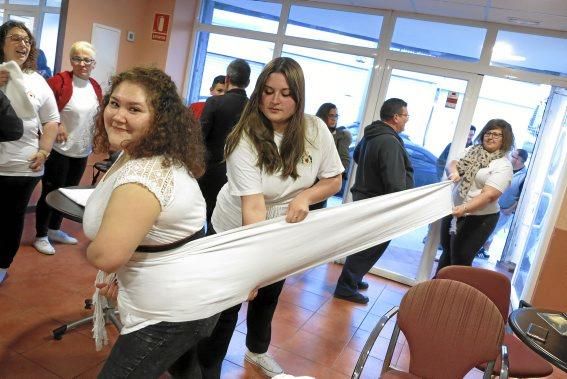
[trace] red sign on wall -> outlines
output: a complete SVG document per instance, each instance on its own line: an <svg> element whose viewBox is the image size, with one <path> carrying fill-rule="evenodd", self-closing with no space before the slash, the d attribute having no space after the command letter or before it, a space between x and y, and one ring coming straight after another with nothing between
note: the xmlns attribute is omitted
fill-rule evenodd
<svg viewBox="0 0 567 379"><path fill-rule="evenodd" d="M158 13L155 13L154 18L152 35L152 39L160 41L166 41L167 37L168 29L169 25L170 15Z"/></svg>

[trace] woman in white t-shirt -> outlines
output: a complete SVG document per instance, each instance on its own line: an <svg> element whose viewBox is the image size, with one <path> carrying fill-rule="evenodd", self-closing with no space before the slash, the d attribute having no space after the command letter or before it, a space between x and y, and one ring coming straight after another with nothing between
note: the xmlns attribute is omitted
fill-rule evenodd
<svg viewBox="0 0 567 379"><path fill-rule="evenodd" d="M307 216L310 204L318 203L337 192L341 184L341 174L344 169L327 126L317 117L304 114L305 85L302 69L294 59L281 57L273 60L266 65L259 77L253 92L240 120L227 139L225 150L228 182L220 191L212 218L213 232L223 232L243 225L247 225L284 215L289 223L301 222ZM270 377L284 371L267 352L271 337L271 323L284 280L259 289L255 298L248 303L247 319L246 360L259 367ZM212 335L200 344L199 355L205 378L219 378L221 366L238 318L240 304L223 312Z"/></svg>
<svg viewBox="0 0 567 379"><path fill-rule="evenodd" d="M70 51L70 61L73 71L63 71L48 79L48 83L54 94L61 117L56 141L51 154L45 165L45 172L42 178L42 191L36 207L36 238L33 245L39 252L49 255L55 254L55 249L49 241L69 244L77 244L78 240L59 229L63 219L59 213L51 211L45 201L46 194L59 188L78 185L86 168L88 157L92 149L92 138L95 116L102 97L102 91L100 85L90 75L95 66L95 50L89 42L79 41L72 45Z"/></svg>
<svg viewBox="0 0 567 379"><path fill-rule="evenodd" d="M498 220L499 210L498 199L510 184L513 173L512 166L506 155L512 148L514 144L514 135L510 124L503 119L491 119L485 126L476 139L476 144L468 148L460 154L459 159L449 162L446 168L448 179L458 184L453 189L453 198L454 206L452 215L446 217L442 220L441 235L441 244L444 250L439 260L437 271L448 265L471 265L475 256L492 232Z"/></svg>
<svg viewBox="0 0 567 379"><path fill-rule="evenodd" d="M130 377L157 378L168 369L176 377L199 378L200 372L196 357L196 345L200 339L210 334L217 320L217 315L190 321L181 314L175 313L175 303L184 299L169 297L173 287L182 283L187 273L173 272L159 275L159 262L171 255L179 254L184 244L204 234L206 207L196 179L204 173L204 149L199 126L183 103L171 78L162 71L154 68L134 68L113 77L109 95L105 96L95 123L94 146L97 151L124 150L121 155L99 183L86 205L83 223L85 234L92 240L87 249L87 258L92 265L107 273L116 273L117 285L107 276L110 286L100 282L96 285L107 297L118 291L118 307L123 328L98 378L121 378ZM135 312L145 308L147 317L141 317Z"/></svg>
<svg viewBox="0 0 567 379"><path fill-rule="evenodd" d="M5 92L18 116L23 122L23 136L13 141L0 143L0 207L2 214L0 225L0 284L4 279L19 247L24 224L25 211L34 188L43 174L44 164L50 154L57 132L57 125L59 121L59 115L53 94L44 79L35 71L37 54L34 37L25 24L15 21L8 21L0 27L0 64L0 88Z"/></svg>

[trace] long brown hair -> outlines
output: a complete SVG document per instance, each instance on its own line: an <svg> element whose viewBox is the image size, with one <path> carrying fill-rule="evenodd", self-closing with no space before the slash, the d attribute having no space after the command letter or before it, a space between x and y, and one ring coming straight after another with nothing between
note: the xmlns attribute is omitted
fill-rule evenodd
<svg viewBox="0 0 567 379"><path fill-rule="evenodd" d="M244 136L250 139L258 154L257 166L271 175L279 171L284 179L290 176L294 179L298 179L297 166L305 151L306 128L304 115L305 93L305 83L302 69L295 60L285 57L280 57L274 59L266 65L259 76L250 99L245 108L239 121L227 138L225 149L225 157L229 156L235 149ZM272 124L260 110L260 105L266 82L271 73L281 73L285 78L290 90L290 94L296 103L296 109L284 131L283 137L279 151L274 141L274 130Z"/></svg>
<svg viewBox="0 0 567 379"><path fill-rule="evenodd" d="M191 175L197 178L203 175L205 169L204 158L204 148L200 126L190 111L184 104L177 92L176 85L169 76L157 68L145 67L135 67L112 77L109 91L104 97L95 120L94 147L96 152L108 152L110 146L104 123L104 111L110 100L110 96L121 83L128 82L141 86L144 90L148 99L148 105L153 117L151 125L147 132L139 140L127 142L128 152L132 158L146 158L160 155L164 157L164 166L166 167L176 164L183 165Z"/></svg>

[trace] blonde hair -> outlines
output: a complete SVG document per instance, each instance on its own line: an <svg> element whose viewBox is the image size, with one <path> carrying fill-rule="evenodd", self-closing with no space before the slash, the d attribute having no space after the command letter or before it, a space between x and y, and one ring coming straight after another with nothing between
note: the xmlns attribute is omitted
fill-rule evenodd
<svg viewBox="0 0 567 379"><path fill-rule="evenodd" d="M71 58L81 51L86 52L93 58L97 57L96 56L96 52L93 45L92 46L89 42L83 41L77 41L71 46L69 54Z"/></svg>

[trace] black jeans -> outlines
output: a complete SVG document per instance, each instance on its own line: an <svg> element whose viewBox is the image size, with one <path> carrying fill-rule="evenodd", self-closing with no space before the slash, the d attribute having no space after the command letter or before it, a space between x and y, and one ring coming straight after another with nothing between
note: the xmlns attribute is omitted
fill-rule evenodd
<svg viewBox="0 0 567 379"><path fill-rule="evenodd" d="M48 229L57 230L61 227L62 217L58 212L52 211L45 201L45 198L49 192L65 187L78 185L86 168L88 157L80 158L67 157L53 150L45 164L45 171L42 180L42 191L36 207L36 237L46 237Z"/></svg>
<svg viewBox="0 0 567 379"><path fill-rule="evenodd" d="M451 221L454 216L450 215L442 219L441 228L441 243L443 250L439 260L437 272L444 267L452 265L458 265L471 266L476 255L493 231L497 223L499 217L499 213L484 215L471 215L463 217L457 219L456 228L456 234L449 234Z"/></svg>
<svg viewBox="0 0 567 379"><path fill-rule="evenodd" d="M207 225L208 231L211 227L211 219L213 211L216 205L216 200L219 193L225 183L227 183L226 168L226 163L222 163L220 164L208 166L205 173L198 181L199 186L206 202L206 209Z"/></svg>
<svg viewBox="0 0 567 379"><path fill-rule="evenodd" d="M0 268L7 269L11 264L19 248L24 225L25 214L29 200L34 189L41 177L9 176L0 176L0 207L2 214L0 218Z"/></svg>
<svg viewBox="0 0 567 379"><path fill-rule="evenodd" d="M194 321L182 322L161 322L124 335L120 335L98 377L111 379L118 378L158 378L168 369L174 378L200 379L202 375L198 362L196 348L199 341L211 333L218 318L218 314L208 318Z"/></svg>
<svg viewBox="0 0 567 379"><path fill-rule="evenodd" d="M346 296L353 295L358 292L358 284L383 254L391 241L387 241L383 243L369 248L354 254L347 257L340 276L337 282L335 293L339 295Z"/></svg>

